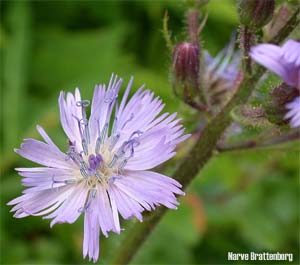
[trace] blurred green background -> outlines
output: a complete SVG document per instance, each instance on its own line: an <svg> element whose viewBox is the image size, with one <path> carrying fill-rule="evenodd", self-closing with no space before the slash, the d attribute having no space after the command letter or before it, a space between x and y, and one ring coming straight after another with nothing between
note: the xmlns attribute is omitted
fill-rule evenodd
<svg viewBox="0 0 300 265"><path fill-rule="evenodd" d="M170 17L170 26L178 42L184 38L184 13L188 7L181 1L149 1L127 2L89 1L1 1L1 25L0 30L1 64L1 160L1 264L84 264L89 262L82 259L83 221L82 217L74 224L59 224L50 229L48 220L37 217L14 219L5 203L22 193L21 178L14 171L15 167L33 165L13 152L13 147L18 147L23 138L36 137L35 125L40 123L62 149L66 150L66 139L60 126L57 99L60 90L73 90L77 85L85 98L91 98L94 84L108 82L112 71L128 81L131 75L135 75L134 90L144 83L167 103L166 111L178 111L187 124L195 114L181 104L173 95L168 81L170 57L163 40L161 31L163 13L168 10ZM134 264L218 264L233 263L227 261L227 251L240 252L285 252L294 254L294 264L299 263L299 149L287 144L276 148L221 154L214 157L188 189L187 195L180 199L181 205L178 210L169 212L134 259ZM234 2L212 0L207 7L209 19L202 35L204 47L214 54L226 44L236 27L238 19ZM120 236L112 234L108 239L101 237L101 256L98 264L109 264L128 229ZM123 227L129 226L131 222L125 221Z"/></svg>

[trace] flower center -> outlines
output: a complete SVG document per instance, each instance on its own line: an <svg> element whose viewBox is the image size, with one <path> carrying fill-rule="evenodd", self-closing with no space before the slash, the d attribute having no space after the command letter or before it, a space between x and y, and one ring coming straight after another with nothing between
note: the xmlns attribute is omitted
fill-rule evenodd
<svg viewBox="0 0 300 265"><path fill-rule="evenodd" d="M93 189L98 183L103 184L110 183L119 177L119 173L126 165L129 159L134 156L134 150L140 143L139 138L143 133L140 131L136 131L132 133L128 139L121 144L119 143L120 135L117 128L117 109L115 112L115 117L112 125L111 136L108 136L109 130L110 118L114 104L117 104L117 91L110 90L110 92L105 100L105 104L107 104L107 113L104 125L101 130L100 125L98 121L98 136L95 143L95 146L91 143L88 120L86 116L86 107L91 103L87 100L85 100L76 102L76 106L81 108L82 118L74 117L77 120L78 128L80 134L82 151L78 151L78 147L75 143L69 142L69 148L67 153L78 167L80 172L80 177L71 182L77 182L86 181L90 189ZM126 122L125 120L121 130L135 117L132 113Z"/></svg>

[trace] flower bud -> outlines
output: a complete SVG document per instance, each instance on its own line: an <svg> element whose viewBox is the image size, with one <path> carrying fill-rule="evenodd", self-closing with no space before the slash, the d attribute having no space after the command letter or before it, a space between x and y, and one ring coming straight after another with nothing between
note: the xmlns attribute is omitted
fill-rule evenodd
<svg viewBox="0 0 300 265"><path fill-rule="evenodd" d="M199 69L199 48L198 44L188 43L189 42L184 42L176 45L173 53L172 74L172 82L174 90L177 95L182 95L183 93L185 97L190 97L195 94L198 89Z"/></svg>
<svg viewBox="0 0 300 265"><path fill-rule="evenodd" d="M271 19L272 18L275 6L275 0L240 0L239 4L239 8L240 22L244 25L249 27L253 29L258 29L262 27L268 23Z"/></svg>
<svg viewBox="0 0 300 265"><path fill-rule="evenodd" d="M290 102L296 97L299 95L299 91L295 88L288 85L284 83L282 83L282 84L274 88L270 95L268 102L267 102L265 111L267 119L271 122L278 125L282 125L288 123L288 121L284 119L285 114L287 113L286 104Z"/></svg>
<svg viewBox="0 0 300 265"><path fill-rule="evenodd" d="M279 8L274 14L274 15L270 23L266 26L265 33L268 39L269 40L275 37L290 18L292 13L292 11L290 7L287 3L283 3Z"/></svg>

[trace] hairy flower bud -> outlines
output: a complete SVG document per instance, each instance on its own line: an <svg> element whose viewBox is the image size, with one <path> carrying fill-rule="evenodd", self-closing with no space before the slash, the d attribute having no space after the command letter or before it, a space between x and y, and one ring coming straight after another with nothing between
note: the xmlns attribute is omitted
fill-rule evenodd
<svg viewBox="0 0 300 265"><path fill-rule="evenodd" d="M287 3L285 3L281 5L277 11L275 11L274 15L271 21L266 27L265 33L268 39L269 40L273 38L279 33L282 28L287 22L290 18L292 13L292 11L290 7Z"/></svg>
<svg viewBox="0 0 300 265"><path fill-rule="evenodd" d="M199 67L199 46L196 44L185 42L176 45L173 53L172 74L172 82L175 93L178 95L184 94L184 96L189 97L195 94L198 89Z"/></svg>
<svg viewBox="0 0 300 265"><path fill-rule="evenodd" d="M288 121L283 117L286 115L287 111L286 104L290 102L299 95L299 91L295 88L288 85L284 83L282 83L282 84L274 88L272 92L270 93L270 97L266 106L266 110L265 110L268 120L273 123L278 125L282 125L288 123Z"/></svg>
<svg viewBox="0 0 300 265"><path fill-rule="evenodd" d="M258 29L262 27L268 23L271 19L272 18L275 6L275 0L240 0L239 5L239 9L240 21L243 25L248 26L253 29Z"/></svg>

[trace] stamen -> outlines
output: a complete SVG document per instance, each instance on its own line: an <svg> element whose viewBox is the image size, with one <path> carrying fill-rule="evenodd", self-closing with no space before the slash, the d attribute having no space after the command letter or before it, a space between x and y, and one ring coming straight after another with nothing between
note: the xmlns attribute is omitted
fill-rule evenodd
<svg viewBox="0 0 300 265"><path fill-rule="evenodd" d="M95 177L96 176L98 180L101 180L101 177L98 171L96 171L95 173Z"/></svg>
<svg viewBox="0 0 300 265"><path fill-rule="evenodd" d="M80 207L78 210L78 212L82 213L88 210L89 207L92 201L96 196L97 191L98 190L94 187L90 189L88 193L88 197L85 203L84 207Z"/></svg>
<svg viewBox="0 0 300 265"><path fill-rule="evenodd" d="M77 179L73 179L61 180L56 180L54 179L55 175L53 175L52 178L52 183L51 187L52 189L54 188L54 184L59 183L63 183L68 185L69 184L73 184L77 183ZM57 186L56 189L58 188Z"/></svg>
<svg viewBox="0 0 300 265"><path fill-rule="evenodd" d="M123 125L121 129L123 130L128 123L129 122L133 120L134 116L133 112L132 114L131 112L129 119L126 121L125 122Z"/></svg>
<svg viewBox="0 0 300 265"><path fill-rule="evenodd" d="M103 128L102 131L98 137L96 141L95 153L98 154L101 146L104 142L104 140L106 137L108 129L108 123L106 123ZM101 129L97 130L100 131L100 130Z"/></svg>
<svg viewBox="0 0 300 265"><path fill-rule="evenodd" d="M117 129L117 125L118 117L117 117L119 109L119 106L117 98L116 97L115 108L115 116L112 127L111 135L114 135L116 133Z"/></svg>
<svg viewBox="0 0 300 265"><path fill-rule="evenodd" d="M131 158L134 154L134 148L138 146L140 143L138 139L136 138L134 138L126 142L125 146L123 146L123 151L125 154L127 150L130 149L130 153L128 157L127 158L127 159Z"/></svg>
<svg viewBox="0 0 300 265"><path fill-rule="evenodd" d="M118 135L113 136L111 140L110 146L109 147L109 151L113 151L112 150L118 141L120 137L120 134L116 134Z"/></svg>
<svg viewBox="0 0 300 265"><path fill-rule="evenodd" d="M90 105L90 101L88 100L81 100L83 101L78 101L76 102L76 106L81 107L88 107Z"/></svg>
<svg viewBox="0 0 300 265"><path fill-rule="evenodd" d="M108 180L109 185L110 184L115 183L113 182L117 179L121 179L121 176L119 175L113 175L115 176L111 176Z"/></svg>
<svg viewBox="0 0 300 265"><path fill-rule="evenodd" d="M90 177L89 176L88 172L82 167L81 166L80 171L82 176L86 178Z"/></svg>
<svg viewBox="0 0 300 265"><path fill-rule="evenodd" d="M85 118L81 120L81 122L84 126L84 137L89 145L90 143L90 135L89 131L88 120Z"/></svg>
<svg viewBox="0 0 300 265"><path fill-rule="evenodd" d="M120 157L121 156L119 156L116 154L114 154L113 158L109 164L108 165L109 168L112 168Z"/></svg>
<svg viewBox="0 0 300 265"><path fill-rule="evenodd" d="M99 152L101 144L101 140L99 136L96 141L95 152L97 155Z"/></svg>
<svg viewBox="0 0 300 265"><path fill-rule="evenodd" d="M104 143L104 139L106 138L108 130L108 126L109 126L107 122L104 126L104 127L101 134L101 139L100 137L101 141L101 145L102 144Z"/></svg>
<svg viewBox="0 0 300 265"><path fill-rule="evenodd" d="M87 157L88 154L88 145L86 139L82 139L82 145L84 153Z"/></svg>
<svg viewBox="0 0 300 265"><path fill-rule="evenodd" d="M117 125L118 117L115 117L113 123L111 135L114 135L117 130Z"/></svg>
<svg viewBox="0 0 300 265"><path fill-rule="evenodd" d="M128 150L130 151L129 155L125 158L126 162L122 161L125 163L124 166L126 165L128 159L130 159L134 154L134 148L138 146L140 143L137 137L134 138L128 141L125 141L119 149L114 155L113 158L109 164L108 167L111 168L115 165L117 161L125 155Z"/></svg>
<svg viewBox="0 0 300 265"><path fill-rule="evenodd" d="M129 160L125 159L119 164L118 169L119 171L123 169L126 165L128 161Z"/></svg>
<svg viewBox="0 0 300 265"><path fill-rule="evenodd" d="M72 146L70 146L68 151L67 152L68 156L73 160L75 164L80 167L80 160L77 153L74 149L76 148Z"/></svg>
<svg viewBox="0 0 300 265"><path fill-rule="evenodd" d="M137 135L137 137L139 137L144 133L142 131L138 130L136 131L134 131L129 138L129 140L133 138L133 136Z"/></svg>
<svg viewBox="0 0 300 265"><path fill-rule="evenodd" d="M81 120L79 118L72 114L72 115L77 121L78 126L81 138L83 138L83 135L81 125Z"/></svg>
<svg viewBox="0 0 300 265"><path fill-rule="evenodd" d="M77 107L81 107L82 111L82 118L80 121L81 124L84 125L84 129L83 133L80 125L80 132L82 140L82 146L86 156L87 154L88 156L88 144L90 144L90 135L89 131L88 122L86 114L86 106L87 108L90 104L90 101L88 100L83 100L81 101L77 101L76 104ZM76 118L77 120L79 119L77 118Z"/></svg>
<svg viewBox="0 0 300 265"><path fill-rule="evenodd" d="M81 140L83 150L86 156L87 154L88 156L88 146L89 138L88 123L86 118L84 119L80 119L77 117L73 115L73 116L77 121L80 134L82 141ZM84 132L82 132L82 128L81 125L84 124L85 128Z"/></svg>

